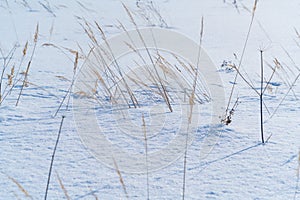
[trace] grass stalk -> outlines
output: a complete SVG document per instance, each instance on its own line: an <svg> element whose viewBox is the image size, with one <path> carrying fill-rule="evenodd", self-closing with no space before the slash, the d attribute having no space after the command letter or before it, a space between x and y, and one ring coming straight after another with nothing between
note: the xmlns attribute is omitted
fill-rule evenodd
<svg viewBox="0 0 300 200"><path fill-rule="evenodd" d="M71 198L70 198L66 189L61 179L62 178L60 178L58 173L56 173L57 177L58 180L61 188L62 189L67 200L71 200Z"/></svg>
<svg viewBox="0 0 300 200"><path fill-rule="evenodd" d="M71 92L75 81L76 71L77 71L78 63L79 55L77 50L75 53L75 57L73 71L73 75L71 84L70 89ZM70 99L71 95L68 95L67 105L66 106L66 110L68 110Z"/></svg>
<svg viewBox="0 0 300 200"><path fill-rule="evenodd" d="M123 6L131 20L132 24L134 25L137 32L139 36L139 37L143 44L147 54L150 60L152 65L153 65L156 75L157 76L160 87L158 87L159 91L160 91L161 95L164 99L170 111L170 112L174 112L173 111L168 95L165 87L162 82L161 78L156 68L155 62L154 61L150 53L149 48L148 48L144 39L136 23L129 10L126 6L126 5L122 3Z"/></svg>
<svg viewBox="0 0 300 200"><path fill-rule="evenodd" d="M197 84L199 70L199 66L201 51L203 34L204 24L204 18L202 17L201 21L200 38L199 36L200 41L199 42L199 46L197 58L197 62L195 75L194 80L192 93L189 99L190 110L190 114L188 118L188 124L185 143L184 163L183 179L182 192L182 200L186 199L185 198L186 182L186 178L187 160L188 145L189 133L189 127L192 122L193 108L193 107L195 103L194 99L195 97L195 92Z"/></svg>
<svg viewBox="0 0 300 200"><path fill-rule="evenodd" d="M125 183L120 170L119 169L117 164L114 158L113 157L113 161L114 163L115 169L119 177L119 180L122 186L124 193L125 194L127 199L129 199L129 198L126 187Z"/></svg>
<svg viewBox="0 0 300 200"><path fill-rule="evenodd" d="M19 74L21 67L23 64L25 58L27 54L28 45L28 41L27 41L24 46L23 50L22 51L22 57L17 70L16 75L14 79L14 85L19 82L17 75ZM11 87L10 91L10 93L12 89Z"/></svg>
<svg viewBox="0 0 300 200"><path fill-rule="evenodd" d="M184 164L183 162L184 166L183 173L183 178L182 193L182 200L186 199L185 198L186 184L186 177L187 161L187 157L188 145L188 141L189 133L188 135L189 129L189 123L188 126L186 136L185 145L184 160Z"/></svg>
<svg viewBox="0 0 300 200"><path fill-rule="evenodd" d="M260 91L261 89L260 96L260 118L261 134L261 139L263 144L265 143L264 138L264 131L263 122L264 124L263 119L263 90L264 90L263 86L264 78L263 73L264 75L263 62L263 52L264 51L260 50L261 62L261 84Z"/></svg>
<svg viewBox="0 0 300 200"><path fill-rule="evenodd" d="M296 83L300 77L300 72L296 77L286 93L283 97L280 102L275 109L271 115L268 120L272 118L277 112L279 108L282 104L292 89L293 87Z"/></svg>
<svg viewBox="0 0 300 200"><path fill-rule="evenodd" d="M255 0L254 5L252 11L252 15L248 30L245 42L244 43L243 49L242 52L237 69L239 70L242 64L243 59L250 35L253 23L258 0ZM228 114L229 109L231 102L231 100L233 96L233 94L237 80L238 76L238 72L237 72L234 79L231 90L228 102L225 112L225 118Z"/></svg>
<svg viewBox="0 0 300 200"><path fill-rule="evenodd" d="M150 198L149 195L150 197L149 192L149 176L148 161L148 149L147 136L146 125L144 117L144 115L142 115L143 129L144 134L145 146L146 162L146 169L147 181L146 185L147 183L147 200L151 199Z"/></svg>
<svg viewBox="0 0 300 200"><path fill-rule="evenodd" d="M5 72L9 64L12 59L17 47L16 44L15 44L11 50L9 52L7 56L4 56L4 54L0 48L0 51L2 56L4 60L3 63L3 67L0 77L0 106L3 100L3 96L5 96L5 94L4 94L6 89L8 85L3 89L3 81Z"/></svg>
<svg viewBox="0 0 300 200"><path fill-rule="evenodd" d="M133 104L136 109L138 105L139 104L133 92L132 91L124 78L124 77L119 64L117 61L117 60L114 55L109 43L108 42L104 33L104 32L100 26L96 21L95 23L98 29L101 34L103 40L108 48L109 51L113 59L113 62L116 67L119 74L123 83L124 84L127 91Z"/></svg>
<svg viewBox="0 0 300 200"><path fill-rule="evenodd" d="M28 198L33 199L32 196L29 195L29 194L19 182L15 179L11 177L8 177L10 180L16 184L21 192Z"/></svg>
<svg viewBox="0 0 300 200"><path fill-rule="evenodd" d="M16 106L18 106L19 101L23 90L26 84L28 76L29 70L30 67L33 59L34 54L36 49L38 37L39 31L39 24L37 24L36 29L34 36L34 47L29 61L24 75L23 84L22 84L20 92L17 99Z"/></svg>
<svg viewBox="0 0 300 200"><path fill-rule="evenodd" d="M57 148L61 133L63 124L65 117L66 116L62 116L59 129L55 145L53 151L50 165L48 175L46 188L45 193L44 200L47 200L48 191L51 177L52 170L54 161L55 155Z"/></svg>

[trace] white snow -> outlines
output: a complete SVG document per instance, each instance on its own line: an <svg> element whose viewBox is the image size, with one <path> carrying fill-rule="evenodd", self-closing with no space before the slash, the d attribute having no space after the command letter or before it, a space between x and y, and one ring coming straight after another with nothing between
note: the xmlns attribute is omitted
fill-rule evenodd
<svg viewBox="0 0 300 200"><path fill-rule="evenodd" d="M58 173L71 199L111 199L126 199L119 177L114 167L97 159L88 147L82 142L76 126L71 104L69 111L62 110L53 117L70 86L73 75L73 64L75 57L66 50L62 51L42 44L49 43L81 52L79 45L86 56L89 52L92 44L82 27L83 19L91 23L98 22L108 38L115 36L122 32L119 27L119 21L130 30L134 28L120 1L110 0L95 1L87 0L78 1L16 0L0 0L0 48L5 57L15 44L17 48L3 80L3 86L7 83L6 75L14 64L17 68L22 58L22 52L25 42L29 42L28 55L31 55L36 24L39 24L39 38L28 76L29 86L24 88L18 107L15 106L21 86L20 82L0 105L0 199L43 199L46 187L48 171L62 115L66 115L54 162L49 189L48 199L62 199L66 198L57 178ZM213 149L206 158L201 157L200 152L211 125L205 121L211 117L207 112L211 110L210 104L205 104L200 118L203 120L187 153L186 199L294 199L300 199L300 190L297 186L297 171L299 166L300 130L300 85L298 80L277 110L276 114L272 117L264 109L265 125L265 138L271 137L265 145L260 144L259 96L239 78L234 92L231 107L238 96L240 102L235 111L230 125L215 125L221 134ZM251 11L255 0L236 0L237 9L230 0L194 0L186 1L164 0L154 0L154 5L168 25L169 29L186 36L198 44L202 15L204 20L203 48L214 63L223 82L226 104L229 97L235 72L226 70L221 66L224 61L239 64L234 54L240 59L251 19ZM252 28L240 71L259 89L260 85L260 48L264 50L265 69L266 81L272 73L267 63L274 67L273 59L277 58L283 67L274 75L272 90L265 93L264 102L272 114L288 91L290 86L299 74L300 52L300 41L294 29L300 32L299 1L264 0L258 2ZM182 199L183 154L176 160L163 168L149 172L149 183L150 199ZM99 110L98 117L108 139L114 144L131 155L145 155L144 141L121 133L109 134L118 125L109 110ZM130 199L147 199L146 174L121 172ZM152 134L153 140L149 140L149 151L154 152L163 149L163 145L174 139L178 123L185 119L181 116L166 115L170 123L160 135ZM138 13L134 16L140 28L162 25L156 15L145 7L138 8L135 1L124 0L123 2L129 9ZM142 125L141 113L148 113L143 109L131 111L130 116L136 125ZM16 180L28 193L31 197L27 197L10 178ZM21 71L25 70L30 56L27 56L21 67ZM146 22L141 15L146 13L151 19ZM0 71L2 71L4 58L0 55ZM84 63L84 59L79 59L79 67ZM146 124L150 121L145 114ZM148 0L139 0L147 4ZM101 38L100 34L96 33L97 38Z"/></svg>

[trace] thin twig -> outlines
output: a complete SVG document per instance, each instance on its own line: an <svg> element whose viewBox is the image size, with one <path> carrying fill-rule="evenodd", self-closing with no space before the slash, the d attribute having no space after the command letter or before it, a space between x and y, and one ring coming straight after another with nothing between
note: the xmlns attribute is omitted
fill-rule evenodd
<svg viewBox="0 0 300 200"><path fill-rule="evenodd" d="M264 135L263 120L263 83L264 79L263 74L264 74L263 65L263 52L264 51L260 50L261 62L261 86L260 91L261 89L260 94L260 119L261 131L261 135L262 143L264 143Z"/></svg>
<svg viewBox="0 0 300 200"><path fill-rule="evenodd" d="M190 125L192 122L193 109L194 103L195 91L196 89L198 76L200 59L202 45L202 41L204 28L204 19L202 16L201 20L201 24L200 35L199 40L200 38L198 52L197 56L197 60L195 76L194 80L192 93L189 99L190 109L190 114L188 120L188 124L185 143L184 163L183 181L182 192L182 199L184 200L185 198L186 180L187 159L188 144L189 136L189 129Z"/></svg>
<svg viewBox="0 0 300 200"><path fill-rule="evenodd" d="M47 183L45 193L44 200L48 200L47 199L48 192L50 181L52 170L53 165L56 151L60 137L61 133L64 120L65 116L63 115L61 119L60 126L57 137L55 145L53 150L50 166L49 170L48 175Z"/></svg>
<svg viewBox="0 0 300 200"><path fill-rule="evenodd" d="M279 108L282 104L288 95L289 93L292 89L295 84L298 80L300 76L300 72L296 77L293 82L289 88L287 92L281 100L279 104L277 106L274 111L271 115L268 120L270 120L277 112Z"/></svg>

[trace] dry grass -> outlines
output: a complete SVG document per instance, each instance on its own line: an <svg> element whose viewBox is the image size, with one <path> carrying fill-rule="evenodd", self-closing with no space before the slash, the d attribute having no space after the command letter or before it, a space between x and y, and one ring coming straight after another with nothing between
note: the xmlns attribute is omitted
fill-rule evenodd
<svg viewBox="0 0 300 200"><path fill-rule="evenodd" d="M136 0L136 6L137 10L138 11L134 12L135 16L140 18L149 26L158 26L164 28L168 28L168 25L166 21L163 17L158 6L154 1L148 0Z"/></svg>
<svg viewBox="0 0 300 200"><path fill-rule="evenodd" d="M185 198L186 182L186 178L187 160L188 147L189 133L189 128L192 121L193 111L193 110L195 103L195 94L197 85L199 70L199 65L201 52L203 35L204 29L204 19L202 16L200 28L199 47L198 51L196 68L194 80L191 94L189 98L190 112L188 118L188 125L186 134L185 147L183 166L183 176L182 195L182 199L184 200Z"/></svg>
<svg viewBox="0 0 300 200"><path fill-rule="evenodd" d="M27 53L28 43L28 41L27 41L22 52L23 52L23 57L25 57Z"/></svg>
<svg viewBox="0 0 300 200"><path fill-rule="evenodd" d="M11 177L8 177L12 182L16 184L18 188L25 196L27 198L33 199L29 194L27 190L15 179Z"/></svg>
<svg viewBox="0 0 300 200"><path fill-rule="evenodd" d="M71 92L72 91L75 80L77 70L78 64L79 55L78 51L70 50L69 51L74 54L75 54L74 64L72 65L74 65L73 68L73 74L72 81L70 87L70 91L69 93ZM69 96L67 92L68 98L66 105L66 110L68 110L69 106L71 94L70 96L70 93Z"/></svg>
<svg viewBox="0 0 300 200"><path fill-rule="evenodd" d="M17 107L20 100L20 98L22 94L23 90L26 85L26 84L28 77L29 70L33 59L33 55L34 56L37 44L39 31L39 24L37 24L36 29L34 36L34 45L33 49L29 62L28 62L26 70L24 74L23 84L22 84L20 92L17 99L16 105ZM25 55L27 50L27 42L23 51L23 55Z"/></svg>
<svg viewBox="0 0 300 200"><path fill-rule="evenodd" d="M28 47L28 41L27 41L24 46L22 50L22 56L20 61L17 65L16 63L11 63L13 62L13 58L17 49L16 43L6 56L4 54L0 48L0 52L3 58L3 65L2 72L0 78L0 106L6 97L10 95L12 91L18 84L23 78L23 83L26 88L26 80L24 84L24 77L26 73L26 70L23 72L20 71L25 59L27 55ZM5 73L7 76L7 83L4 88L3 86L4 85L3 81Z"/></svg>
<svg viewBox="0 0 300 200"><path fill-rule="evenodd" d="M56 173L58 181L59 181L59 184L61 188L62 189L65 196L67 200L71 200L71 198L70 198L66 189L61 179L58 174L59 173Z"/></svg>
<svg viewBox="0 0 300 200"><path fill-rule="evenodd" d="M96 21L95 23L101 35L102 39L105 43L109 51L110 55L113 59L113 63L117 69L117 71L126 89L128 94L129 94L131 101L133 104L135 108L139 106L139 104L134 94L124 78L123 74L121 70L121 68L115 57L108 41L107 40L106 36L105 36L104 32L100 26Z"/></svg>
<svg viewBox="0 0 300 200"><path fill-rule="evenodd" d="M156 64L153 59L150 53L149 49L146 44L144 39L130 11L125 4L122 3L122 4L124 8L127 13L127 14L130 18L131 22L135 27L135 29L137 32L139 36L139 37L143 44L148 56L155 71L155 73L159 83L159 85L158 89L161 94L161 95L164 99L170 111L170 112L174 112L173 111L168 94L166 90L165 84L164 86L161 79L161 78L156 68ZM155 40L154 37L153 39Z"/></svg>
<svg viewBox="0 0 300 200"><path fill-rule="evenodd" d="M246 48L247 46L251 31L255 15L255 10L256 12L258 0L255 0L252 10L252 14L251 19L248 29L248 30L243 48L239 62L239 63L236 69L238 69L237 70L232 86L228 102L225 112L225 116L222 120L222 121L226 121L226 117L227 118L229 113L228 113L230 109L229 108L231 104L231 102L233 95L235 87L237 80L237 79L239 75L238 70L239 72L242 65L242 62L244 57Z"/></svg>
<svg viewBox="0 0 300 200"><path fill-rule="evenodd" d="M115 168L115 169L118 175L120 183L121 184L125 195L128 200L129 198L126 188L125 183L120 170L119 169L117 164L114 158L113 159L114 164Z"/></svg>
<svg viewBox="0 0 300 200"><path fill-rule="evenodd" d="M88 64L85 76L96 78L91 85L86 85L86 88L93 92L90 95L89 91L79 91L73 95L78 95L83 98L92 98L93 95L96 101L101 103L99 99L104 96L109 97L109 103L117 105L126 105L130 108L137 108L141 106L138 98L135 94L140 90L146 90L157 94L162 101L168 108L171 113L173 110L171 103L174 102L171 95L172 89L171 80L178 80L178 74L184 73L193 81L188 85L189 89L185 90L187 86L178 81L179 88L183 94L188 96L188 104L190 107L188 119L187 123L191 125L194 106L197 103L202 103L210 100L208 92L203 89L204 87L200 88L199 71L199 63L203 34L204 23L203 19L201 20L200 39L200 45L198 55L198 62L196 66L188 63L174 54L171 54L171 58L177 62L176 64L172 63L169 59L160 53L157 48L151 51L148 47L144 38L130 10L123 4L125 10L135 28L136 31L145 51L144 54L136 47L135 42L130 36L129 32L121 22L120 27L127 35L130 41L125 44L131 49L139 59L139 61L133 61L146 76L142 77L133 70L126 74L124 72L121 65L115 56L103 29L97 22L91 23L84 20L80 24L90 41L92 45L90 54L96 59ZM148 142L145 119L142 115L142 124L144 137L147 171L147 199L150 199L149 177L148 166ZM125 195L128 199L128 195L123 177L115 159L113 157L114 166L117 173ZM187 143L186 144L184 177L186 174ZM80 57L78 52L75 57L74 69L77 64L76 60ZM44 44L44 46L49 46L58 47L52 44ZM187 136L186 143L188 140L188 134L189 130L187 130ZM185 189L185 176L184 181L183 191ZM150 67L145 61L150 61ZM112 63L107 63L107 61L112 61Z"/></svg>
<svg viewBox="0 0 300 200"><path fill-rule="evenodd" d="M0 51L4 61L3 62L3 66L2 71L0 75L0 106L3 101L6 95L5 94L7 86L4 89L3 86L3 81L6 70L8 67L11 61L16 50L16 45L14 45L12 49L10 51L7 56L5 56L1 48L0 47Z"/></svg>
<svg viewBox="0 0 300 200"><path fill-rule="evenodd" d="M79 60L81 59L85 59L86 57L81 48L78 44L79 49L80 47L81 53L79 53L79 51L66 47L57 45L50 43L45 43L41 46L46 47L52 47L59 50L61 52L73 63L73 76L71 81L63 76L55 76L63 80L69 81L71 82L70 85L58 108L54 114L53 117L55 117L61 109L64 103L67 104L66 105L65 109L68 110L70 102L70 99L73 87L75 80L76 75L78 70ZM68 54L68 53L72 55L75 58L70 57ZM65 103L65 102L67 98L67 102Z"/></svg>
<svg viewBox="0 0 300 200"><path fill-rule="evenodd" d="M7 74L8 81L7 85L8 83L8 86L12 86L14 76L14 72L15 66L13 66L10 71L10 74Z"/></svg>

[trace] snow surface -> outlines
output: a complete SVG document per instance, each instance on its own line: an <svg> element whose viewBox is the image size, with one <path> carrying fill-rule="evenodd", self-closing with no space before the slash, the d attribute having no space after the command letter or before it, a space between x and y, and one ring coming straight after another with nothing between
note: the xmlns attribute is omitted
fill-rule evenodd
<svg viewBox="0 0 300 200"><path fill-rule="evenodd" d="M66 115L54 162L48 197L48 199L62 199L66 198L57 178L58 173L71 199L121 199L126 199L119 177L114 168L108 167L94 157L82 142L77 131L72 111L60 111L57 116L53 117L68 89L73 75L73 66L74 56L65 49L63 54L59 49L42 46L47 43L78 50L80 46L85 54L89 52L91 43L80 24L83 18L89 22L98 21L108 38L121 32L118 20L129 29L134 28L120 1L111 0L93 1L86 0L78 1L52 1L0 0L1 37L0 44L1 51L6 56L16 43L17 49L11 63L17 66L21 59L23 46L29 41L29 55L33 47L33 37L37 23L39 24L39 39L27 80L32 84L24 89L19 105L15 106L21 84L17 85L10 95L0 105L0 199L43 199L45 191L50 162L62 114ZM266 138L271 135L269 142L263 146L260 142L259 111L259 97L239 78L233 98L239 97L240 103L235 111L230 125L222 127L221 135L215 147L206 158L201 158L199 152L209 125L204 123L198 130L192 145L188 148L186 187L186 199L293 199L296 192L296 199L300 199L300 191L297 187L298 156L300 145L300 124L299 111L300 85L298 80L271 119L264 110ZM217 67L223 82L226 100L228 99L235 73L223 66L223 62L239 64L234 55L240 57L250 22L254 1L250 0L236 1L237 9L232 1L200 0L181 1L169 0L153 1L170 29L185 35L195 41L199 41L199 36L201 17L204 16L204 26L203 47ZM257 89L260 85L260 60L259 49L263 48L265 64L274 66L273 61L276 57L284 67L286 73L282 70L273 78L272 92L268 91L264 96L265 103L272 114L289 89L287 79L291 85L300 71L296 67L300 62L299 40L294 29L300 30L300 3L296 0L283 1L277 0L258 1L256 13L242 65L242 73L247 74ZM183 155L177 160L163 168L149 173L149 183L150 199L182 199ZM121 172L130 199L146 199L147 193L146 174ZM122 1L130 9L140 14L135 15L139 27L166 25L150 14L150 23L144 20L140 15L150 10L137 9L135 1ZM142 145L132 144L121 136L120 147L128 150L145 152ZM154 140L153 145L158 148L172 139L160 135L160 140ZM31 196L27 197L9 177L16 180ZM271 72L270 68L266 67L266 77L270 76ZM108 122L111 116L108 112L106 118ZM4 58L0 56L0 63L4 62ZM84 60L80 59L78 64L82 64ZM107 124L106 130L113 125ZM8 82L5 75L4 83Z"/></svg>

